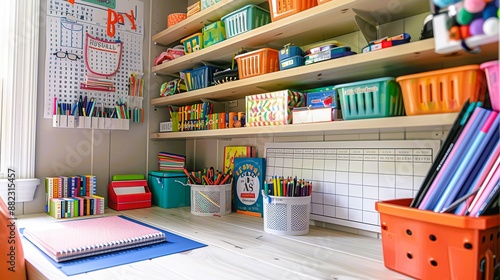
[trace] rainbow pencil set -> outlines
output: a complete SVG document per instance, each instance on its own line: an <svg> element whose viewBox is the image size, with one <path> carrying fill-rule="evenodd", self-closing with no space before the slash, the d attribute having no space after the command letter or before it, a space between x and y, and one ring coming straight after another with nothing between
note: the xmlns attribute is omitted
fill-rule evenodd
<svg viewBox="0 0 500 280"><path fill-rule="evenodd" d="M277 176L272 176L269 180L264 182L264 194L272 196L297 197L307 196L311 195L312 191L312 182L303 179L299 179L295 176L294 178L290 177L285 178Z"/></svg>

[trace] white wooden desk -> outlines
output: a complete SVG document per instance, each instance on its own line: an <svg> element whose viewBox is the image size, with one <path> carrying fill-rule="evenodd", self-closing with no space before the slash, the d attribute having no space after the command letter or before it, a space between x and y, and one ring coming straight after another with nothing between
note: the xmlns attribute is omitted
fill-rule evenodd
<svg viewBox="0 0 500 280"><path fill-rule="evenodd" d="M196 279L204 280L217 279L249 279L253 280L264 279L341 279L412 279L384 267L381 240L374 238L318 227L311 226L309 234L301 236L279 236L266 233L263 229L263 219L234 213L220 217L203 217L191 215L189 207L170 209L153 207L119 212L106 208L106 215L124 215L167 230L173 233L207 244L208 246L190 251L77 275L69 278L76 279ZM64 279L68 277L49 263L30 242L25 240L23 244L28 271L29 279ZM58 221L43 213L38 214L19 216L17 221L20 228L38 224Z"/></svg>

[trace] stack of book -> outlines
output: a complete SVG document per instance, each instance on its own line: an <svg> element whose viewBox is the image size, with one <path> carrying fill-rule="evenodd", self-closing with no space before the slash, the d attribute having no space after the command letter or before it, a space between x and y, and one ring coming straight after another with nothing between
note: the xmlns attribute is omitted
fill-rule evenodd
<svg viewBox="0 0 500 280"><path fill-rule="evenodd" d="M92 175L79 175L75 176L69 176L45 177L46 205L46 212L51 216L57 219L100 214L104 214L104 198L96 195L96 190L97 186L96 181L96 176Z"/></svg>
<svg viewBox="0 0 500 280"><path fill-rule="evenodd" d="M417 195L410 206L424 210L431 210L435 212L446 212L475 217L499 212L498 206L500 182L500 151L499 132L500 117L498 112L481 107L481 103L473 102L466 102L451 129L433 165L429 171Z"/></svg>
<svg viewBox="0 0 500 280"><path fill-rule="evenodd" d="M184 172L186 156L165 152L159 152L158 155L158 169L159 171L170 172Z"/></svg>

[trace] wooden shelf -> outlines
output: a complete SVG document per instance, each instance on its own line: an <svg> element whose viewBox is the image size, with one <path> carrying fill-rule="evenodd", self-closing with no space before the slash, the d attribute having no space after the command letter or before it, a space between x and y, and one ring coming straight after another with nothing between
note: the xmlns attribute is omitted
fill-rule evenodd
<svg viewBox="0 0 500 280"><path fill-rule="evenodd" d="M498 44L494 43L483 46L481 55L458 52L452 55L442 55L434 52L434 39L427 39L368 53L360 54L299 67L283 71L279 71L255 77L230 82L197 90L166 97L155 98L151 100L151 105L159 107L170 105L187 105L205 99L223 101L239 99L248 95L274 91L288 88L301 89L330 85L353 81L386 76L398 76L443 68L443 65L452 66L464 65L470 63L480 63L498 58Z"/></svg>
<svg viewBox="0 0 500 280"><path fill-rule="evenodd" d="M191 16L177 24L156 34L152 37L152 41L164 45L168 45L193 34L201 31L204 26L216 21L222 17L246 5L253 4L258 5L268 1L264 0L222 0L222 1L214 5Z"/></svg>
<svg viewBox="0 0 500 280"><path fill-rule="evenodd" d="M269 47L282 48L285 43L298 42L305 44L321 41L327 38L331 38L359 30L354 20L354 15L361 15L365 20L378 24L384 23L376 19L383 19L393 21L403 18L423 13L429 10L428 5L422 5L421 1L415 0L402 1L398 2L398 7L393 7L393 0L336 0L317 6L294 15L249 31L209 47L159 65L152 68L152 72L159 74L172 74L183 70L190 69L200 66L204 60L220 65L231 62L232 55L236 54L241 47L248 48ZM153 42L173 42L200 31L206 19L210 17L216 20L221 9L214 10L214 6L192 19L188 18L186 23L182 22L153 36ZM229 7L238 1L226 1L221 2L227 5L216 7ZM389 11L390 7L397 8L398 13ZM246 3L252 1L241 1Z"/></svg>
<svg viewBox="0 0 500 280"><path fill-rule="evenodd" d="M288 136L344 134L355 133L364 133L387 132L428 130L434 128L450 128L457 116L457 113L450 113L446 114L439 114L412 116L369 119L306 124L297 124L278 126L250 127L227 129L196 131L159 133L150 133L150 140L178 139L218 138L220 139L254 137L265 137Z"/></svg>

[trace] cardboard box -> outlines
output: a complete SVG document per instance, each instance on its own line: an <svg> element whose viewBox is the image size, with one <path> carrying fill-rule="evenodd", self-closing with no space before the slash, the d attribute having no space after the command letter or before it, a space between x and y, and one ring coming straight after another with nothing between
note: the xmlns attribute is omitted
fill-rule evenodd
<svg viewBox="0 0 500 280"><path fill-rule="evenodd" d="M283 125L292 123L292 117L291 108L304 106L305 102L305 95L300 92L289 90L284 90L273 92L248 96L246 96L246 125L250 127L260 126Z"/></svg>
<svg viewBox="0 0 500 280"><path fill-rule="evenodd" d="M331 107L317 108L304 107L300 108L294 108L292 112L293 116L293 123L296 124L304 123L325 122L337 120L340 119L337 117L340 110Z"/></svg>

